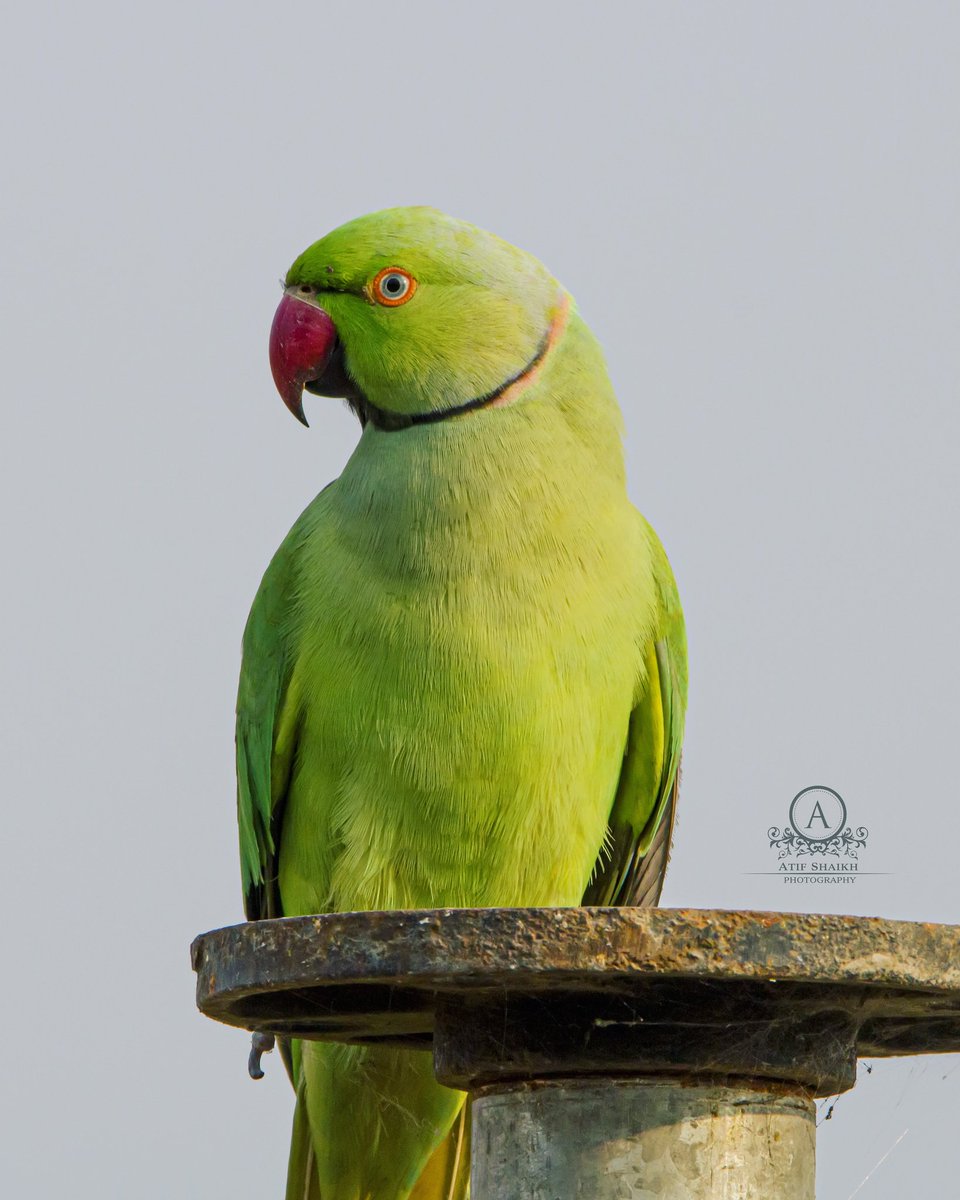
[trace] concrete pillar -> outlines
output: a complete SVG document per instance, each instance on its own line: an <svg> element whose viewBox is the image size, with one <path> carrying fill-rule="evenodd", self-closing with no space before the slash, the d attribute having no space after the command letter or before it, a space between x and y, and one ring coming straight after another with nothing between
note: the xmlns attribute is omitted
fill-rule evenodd
<svg viewBox="0 0 960 1200"><path fill-rule="evenodd" d="M729 1087L669 1082L660 1077L631 1079L551 1080L547 1082L502 1084L482 1089L474 1099L471 1200L813 1200L815 1183L815 1127L813 1102L803 1094L779 1089L759 1089L746 1084Z"/></svg>
<svg viewBox="0 0 960 1200"><path fill-rule="evenodd" d="M960 1051L960 927L834 915L683 910L569 908L337 913L259 922L212 932L197 939L192 951L201 1011L230 1025L283 1036L425 1048L432 1044L437 1079L474 1097L472 1200L811 1200L814 1196L814 1098L835 1095L855 1085L857 1058Z"/></svg>

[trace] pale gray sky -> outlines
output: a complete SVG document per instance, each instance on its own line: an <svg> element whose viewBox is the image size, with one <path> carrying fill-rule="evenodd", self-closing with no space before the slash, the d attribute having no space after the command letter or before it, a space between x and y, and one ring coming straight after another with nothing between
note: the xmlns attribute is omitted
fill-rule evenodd
<svg viewBox="0 0 960 1200"><path fill-rule="evenodd" d="M291 419L271 386L265 346L282 272L304 246L347 218L393 203L432 203L536 252L574 293L605 347L625 411L632 496L660 531L677 571L689 622L692 690L681 815L666 904L810 909L960 922L960 818L950 757L957 743L960 306L960 10L924 3L395 5L29 4L8 13L0 60L5 126L2 155L4 390L3 750L5 804L2 1191L17 1198L263 1197L281 1194L292 1100L278 1061L259 1086L245 1079L246 1038L196 1015L187 949L195 932L241 918L234 822L232 712L242 624L263 568L295 516L344 463L357 432L336 401L310 400L310 432ZM955 1193L958 1058L878 1063L820 1129L820 1200L846 1200L906 1128L857 1200ZM850 888L789 888L771 876L766 834L802 786L834 786L869 832L869 876Z"/></svg>

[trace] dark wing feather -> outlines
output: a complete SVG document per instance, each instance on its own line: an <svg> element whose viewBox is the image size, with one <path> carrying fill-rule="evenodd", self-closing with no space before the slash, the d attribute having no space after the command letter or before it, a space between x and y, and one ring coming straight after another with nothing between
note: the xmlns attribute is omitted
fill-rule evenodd
<svg viewBox="0 0 960 1200"><path fill-rule="evenodd" d="M621 775L611 811L606 842L582 901L583 905L656 905L662 890L677 806L687 687L686 630L673 576L660 543L647 525L653 553L659 603L658 636L645 653L646 685L630 719Z"/></svg>
<svg viewBox="0 0 960 1200"><path fill-rule="evenodd" d="M295 739L287 738L284 751L279 753L277 732L281 719L288 663L286 647L289 604L293 591L292 533L271 562L260 586L245 629L237 708L236 737L237 793L241 867L245 911L249 921L283 916L278 880L278 861L284 808L295 751ZM281 1038L279 1046L282 1059L295 1085L297 1081L291 1042Z"/></svg>

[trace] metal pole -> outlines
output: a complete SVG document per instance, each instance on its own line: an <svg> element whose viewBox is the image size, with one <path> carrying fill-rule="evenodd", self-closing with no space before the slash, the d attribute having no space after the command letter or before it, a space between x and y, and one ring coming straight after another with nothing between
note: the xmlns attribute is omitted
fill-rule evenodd
<svg viewBox="0 0 960 1200"><path fill-rule="evenodd" d="M960 1051L960 927L832 915L683 910L579 908L337 913L255 923L203 934L193 946L200 1009L218 1020L267 1034L432 1049L437 1080L473 1097L472 1200L811 1200L814 1196L814 1097L838 1094L855 1084L857 1057Z"/></svg>
<svg viewBox="0 0 960 1200"><path fill-rule="evenodd" d="M815 1181L815 1130L813 1102L802 1095L778 1090L755 1090L747 1086L695 1086L649 1078L614 1080L558 1080L536 1084L522 1083L485 1089L474 1099L471 1188L472 1200L749 1200L813 1200Z"/></svg>

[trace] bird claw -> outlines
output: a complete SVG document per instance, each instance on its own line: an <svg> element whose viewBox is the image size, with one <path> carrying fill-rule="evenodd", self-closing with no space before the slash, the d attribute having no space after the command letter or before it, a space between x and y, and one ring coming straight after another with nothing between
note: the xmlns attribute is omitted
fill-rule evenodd
<svg viewBox="0 0 960 1200"><path fill-rule="evenodd" d="M248 1060L248 1072L252 1080L258 1080L264 1078L264 1072L261 1066L261 1059L263 1054L272 1052L275 1046L275 1035L269 1034L254 1031L251 1040L251 1048Z"/></svg>

